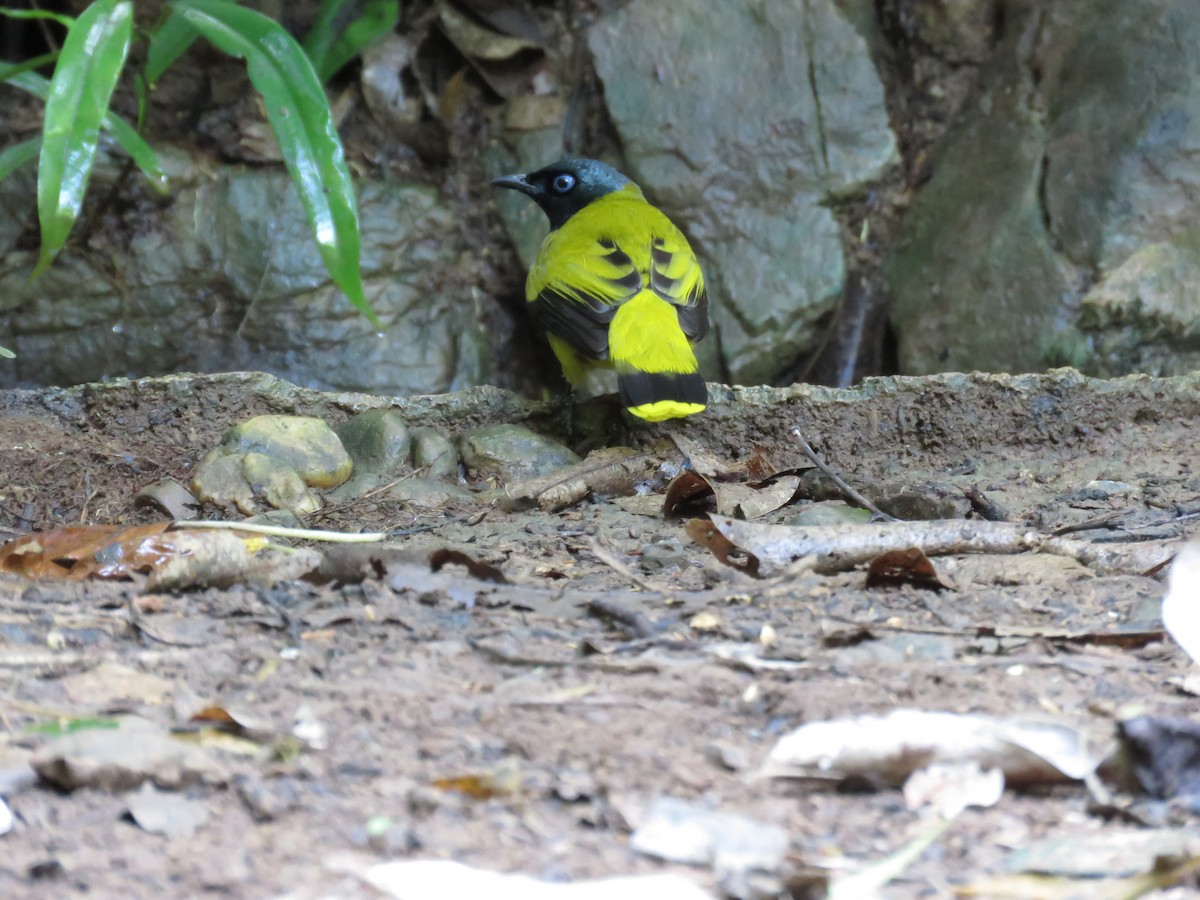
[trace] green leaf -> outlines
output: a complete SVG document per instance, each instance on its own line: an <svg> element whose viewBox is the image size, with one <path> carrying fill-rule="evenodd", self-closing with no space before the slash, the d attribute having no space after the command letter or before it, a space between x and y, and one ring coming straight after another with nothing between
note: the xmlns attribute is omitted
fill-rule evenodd
<svg viewBox="0 0 1200 900"><path fill-rule="evenodd" d="M0 68L0 82L6 82L25 72L33 70L54 62L58 59L59 53L55 51L15 64L4 63Z"/></svg>
<svg viewBox="0 0 1200 900"><path fill-rule="evenodd" d="M75 20L70 17L49 11L36 9L26 10L0 7L0 16L18 19L46 19L54 21L68 28L72 26Z"/></svg>
<svg viewBox="0 0 1200 900"><path fill-rule="evenodd" d="M188 49L198 36L197 32L179 11L173 11L160 27L156 29L149 39L145 69L145 77L151 88L155 85L165 71Z"/></svg>
<svg viewBox="0 0 1200 900"><path fill-rule="evenodd" d="M34 723L26 726L23 730L28 733L34 733L57 736L89 730L112 730L120 728L120 721L114 718L94 717L81 717L64 719L52 722Z"/></svg>
<svg viewBox="0 0 1200 900"><path fill-rule="evenodd" d="M399 0L323 0L317 19L305 39L304 48L323 84L343 66L380 38L394 29L399 17Z"/></svg>
<svg viewBox="0 0 1200 900"><path fill-rule="evenodd" d="M178 0L172 5L207 39L227 53L245 59L252 84L263 96L269 120L306 213L323 260L334 282L378 330L382 327L366 299L359 266L360 240L357 207L353 184L329 105L314 69L299 45L280 25L258 13L223 0Z"/></svg>
<svg viewBox="0 0 1200 900"><path fill-rule="evenodd" d="M122 118L111 112L106 112L101 121L101 126L133 160L160 193L165 193L169 188L167 177L163 171L153 150L136 132L134 128ZM12 78L9 83L45 100L50 96L51 82L32 72L26 72Z"/></svg>
<svg viewBox="0 0 1200 900"><path fill-rule="evenodd" d="M129 50L133 21L133 6L131 0L95 0L79 17L68 31L46 100L38 178L38 208L41 227L41 246L33 277L37 277L61 250L82 206L95 157L100 127Z"/></svg>
<svg viewBox="0 0 1200 900"><path fill-rule="evenodd" d="M11 359L16 358L16 354L12 351L0 345L0 357Z"/></svg>
<svg viewBox="0 0 1200 900"><path fill-rule="evenodd" d="M37 158L41 147L41 138L37 137L11 146L0 152L0 181L5 178L14 171Z"/></svg>

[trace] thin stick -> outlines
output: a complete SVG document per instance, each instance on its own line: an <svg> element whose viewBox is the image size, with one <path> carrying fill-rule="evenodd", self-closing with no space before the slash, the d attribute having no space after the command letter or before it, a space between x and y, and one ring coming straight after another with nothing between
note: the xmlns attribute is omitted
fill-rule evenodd
<svg viewBox="0 0 1200 900"><path fill-rule="evenodd" d="M899 521L895 518L881 511L876 505L847 483L823 461L805 439L799 426L795 426L791 432L798 441L806 457L828 478L842 491L845 496L862 507L867 509L875 516L886 521Z"/></svg>
<svg viewBox="0 0 1200 900"><path fill-rule="evenodd" d="M302 529L252 523L243 523L224 521L200 520L196 521L179 521L173 526L178 529L202 528L231 530L296 539L337 543L363 543L382 542L394 537L404 536L421 531L433 530L432 525L388 532L349 533L321 530Z"/></svg>
<svg viewBox="0 0 1200 900"><path fill-rule="evenodd" d="M653 622L643 614L619 604L606 597L598 597L588 602L587 609L589 614L612 621L620 625L637 638L649 638L656 634L657 630Z"/></svg>
<svg viewBox="0 0 1200 900"><path fill-rule="evenodd" d="M663 592L639 576L601 544L600 540L594 537L589 539L589 547L594 556L603 563L641 589L651 593L661 593Z"/></svg>

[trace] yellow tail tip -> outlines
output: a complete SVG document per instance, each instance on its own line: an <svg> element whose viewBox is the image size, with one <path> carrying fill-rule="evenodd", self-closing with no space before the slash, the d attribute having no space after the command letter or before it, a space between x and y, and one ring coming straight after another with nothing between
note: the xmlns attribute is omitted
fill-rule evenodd
<svg viewBox="0 0 1200 900"><path fill-rule="evenodd" d="M657 422L675 418L681 418L699 413L706 408L705 404L665 400L629 407L628 411L633 415L650 422Z"/></svg>

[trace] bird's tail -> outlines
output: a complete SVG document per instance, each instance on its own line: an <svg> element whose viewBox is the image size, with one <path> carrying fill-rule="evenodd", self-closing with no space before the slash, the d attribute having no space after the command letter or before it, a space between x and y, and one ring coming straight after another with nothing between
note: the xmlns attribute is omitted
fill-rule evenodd
<svg viewBox="0 0 1200 900"><path fill-rule="evenodd" d="M687 416L703 411L708 394L691 345L680 326L676 308L650 291L644 290L619 308L610 326L609 335L610 359L617 372L620 400L632 414L648 421L656 421Z"/></svg>

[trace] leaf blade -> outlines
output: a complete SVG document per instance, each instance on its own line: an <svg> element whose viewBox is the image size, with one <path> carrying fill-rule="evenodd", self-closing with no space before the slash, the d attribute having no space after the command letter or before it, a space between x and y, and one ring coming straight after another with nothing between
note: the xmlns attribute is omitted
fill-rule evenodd
<svg viewBox="0 0 1200 900"><path fill-rule="evenodd" d="M15 171L38 157L41 147L41 137L36 137L11 146L0 152L0 181Z"/></svg>
<svg viewBox="0 0 1200 900"><path fill-rule="evenodd" d="M165 193L169 188L167 176L161 167L154 151L137 133L135 129L123 118L110 111L104 115L101 121L102 127L134 161L156 189L161 193ZM50 82L38 74L31 72L23 72L9 79L8 83L44 100L50 95Z"/></svg>
<svg viewBox="0 0 1200 900"><path fill-rule="evenodd" d="M280 25L258 13L223 0L176 0L172 8L181 12L195 29L221 50L246 60L251 82L263 96L268 117L301 200L320 253L332 280L377 329L383 328L365 297L359 263L361 244L354 186L333 117L317 74L301 47Z"/></svg>
<svg viewBox="0 0 1200 900"><path fill-rule="evenodd" d="M145 67L145 77L150 86L154 86L164 73L194 42L199 35L196 31L178 11L173 11L163 23L151 36L148 43Z"/></svg>
<svg viewBox="0 0 1200 900"><path fill-rule="evenodd" d="M305 39L304 50L311 60L321 82L325 82L347 63L394 28L399 18L399 0L368 0L357 15L352 15L354 7L351 0L324 0L318 17Z"/></svg>
<svg viewBox="0 0 1200 900"><path fill-rule="evenodd" d="M133 13L131 0L97 0L83 12L68 31L46 99L37 191L41 238L39 257L32 277L36 277L50 264L63 246L81 209L95 157L100 127L127 56L132 35Z"/></svg>

